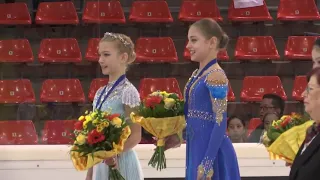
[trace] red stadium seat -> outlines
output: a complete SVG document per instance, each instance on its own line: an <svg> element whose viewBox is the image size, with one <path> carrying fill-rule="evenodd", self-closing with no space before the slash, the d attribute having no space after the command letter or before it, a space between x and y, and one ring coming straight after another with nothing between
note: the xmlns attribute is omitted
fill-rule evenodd
<svg viewBox="0 0 320 180"><path fill-rule="evenodd" d="M94 97L96 93L99 88L104 86L108 84L108 79L106 78L95 78L97 79L93 79L90 86L88 96L89 101L91 101L91 103L94 99Z"/></svg>
<svg viewBox="0 0 320 180"><path fill-rule="evenodd" d="M177 93L181 98L183 97L181 92L180 89L178 82L175 78L145 78L140 80L139 91L141 99L143 99L149 95L151 93L155 91L165 91L173 93Z"/></svg>
<svg viewBox="0 0 320 180"><path fill-rule="evenodd" d="M1 4L0 5L0 24L5 25L28 25L32 23L29 11L27 6L26 3L3 3Z"/></svg>
<svg viewBox="0 0 320 180"><path fill-rule="evenodd" d="M238 60L280 60L280 57L274 41L272 37L270 36L242 36L238 38L236 45L235 54L235 58Z"/></svg>
<svg viewBox="0 0 320 180"><path fill-rule="evenodd" d="M66 24L77 25L79 22L78 16L74 5L73 2L69 1L64 1L66 2L42 2L39 4L35 19L36 24L42 24L61 25Z"/></svg>
<svg viewBox="0 0 320 180"><path fill-rule="evenodd" d="M241 8L235 9L234 6L234 1L231 1L230 4L228 12L228 19L233 22L252 22L271 21L272 19L272 17L271 17L266 4L265 1L263 6L260 6L248 8Z"/></svg>
<svg viewBox="0 0 320 180"><path fill-rule="evenodd" d="M35 103L35 97L31 82L27 79L19 79L17 80L0 80L0 103L10 104L27 103Z"/></svg>
<svg viewBox="0 0 320 180"><path fill-rule="evenodd" d="M231 86L230 81L228 85L229 86L228 97L228 101L230 102L234 102L235 100L235 96Z"/></svg>
<svg viewBox="0 0 320 180"><path fill-rule="evenodd" d="M89 39L87 48L85 56L85 59L89 61L96 62L99 60L98 47L99 43L101 39L99 38L93 38Z"/></svg>
<svg viewBox="0 0 320 180"><path fill-rule="evenodd" d="M223 20L223 18L221 17L219 9L217 5L216 4L216 0L213 0L209 1L183 1L181 6L178 19L183 22L194 22L204 18L211 18L218 22Z"/></svg>
<svg viewBox="0 0 320 180"><path fill-rule="evenodd" d="M217 56L217 59L220 60L224 61L225 60L229 60L229 56L228 55L227 50L224 49L220 51ZM186 45L185 48L184 53L183 55L185 60L189 60L191 59L189 50L186 48ZM186 44L187 45L188 41Z"/></svg>
<svg viewBox="0 0 320 180"><path fill-rule="evenodd" d="M296 76L295 79L292 92L292 98L297 101L303 101L303 97L302 94L305 90L307 86L307 80L306 76Z"/></svg>
<svg viewBox="0 0 320 180"><path fill-rule="evenodd" d="M316 21L320 19L320 17L317 5L316 6L315 0L280 0L280 2L278 8L277 19L281 21Z"/></svg>
<svg viewBox="0 0 320 180"><path fill-rule="evenodd" d="M100 24L109 23L122 24L126 22L126 21L123 10L119 1L87 1L86 4L83 14L82 20L86 23L91 23Z"/></svg>
<svg viewBox="0 0 320 180"><path fill-rule="evenodd" d="M13 121L0 121L0 145L33 145L38 143L38 137L33 122L30 120L19 120L15 121L11 120Z"/></svg>
<svg viewBox="0 0 320 180"><path fill-rule="evenodd" d="M77 40L73 38L58 38L56 39L43 39L41 42L38 57L39 62L44 63L68 63L66 62L73 63L80 63L82 59L81 54L81 53Z"/></svg>
<svg viewBox="0 0 320 180"><path fill-rule="evenodd" d="M131 22L140 23L170 23L174 22L172 17L166 1L133 1L129 19Z"/></svg>
<svg viewBox="0 0 320 180"><path fill-rule="evenodd" d="M139 38L136 42L136 62L151 62L155 63L164 62L178 62L178 59L176 49L173 40L169 37L152 37L148 38Z"/></svg>
<svg viewBox="0 0 320 180"><path fill-rule="evenodd" d="M83 103L85 102L85 98L83 90L80 81L77 79L48 79L43 82L40 94L40 101L45 103L52 102L58 102L65 103L63 102L69 103L74 102Z"/></svg>
<svg viewBox="0 0 320 180"><path fill-rule="evenodd" d="M280 79L278 76L248 76L244 78L243 84L240 97L241 101L250 102L257 102L261 101L264 94L276 94L282 98L284 100L288 99L287 98Z"/></svg>
<svg viewBox="0 0 320 180"><path fill-rule="evenodd" d="M284 55L286 60L311 60L312 58L311 54L314 43L317 38L320 38L316 36L289 36L286 44L285 51Z"/></svg>
<svg viewBox="0 0 320 180"><path fill-rule="evenodd" d="M9 63L30 63L34 61L34 58L33 54L29 41L26 39L13 39L9 40L0 40L0 62Z"/></svg>
<svg viewBox="0 0 320 180"><path fill-rule="evenodd" d="M262 122L260 118L252 118L249 122L248 126L247 135L247 136L251 136L250 135L258 126L262 124Z"/></svg>
<svg viewBox="0 0 320 180"><path fill-rule="evenodd" d="M73 138L74 137L73 135L74 125L77 120L47 120L46 122L45 120L44 128L42 131L42 135L41 140L42 138L42 144L69 144L73 143L72 137Z"/></svg>

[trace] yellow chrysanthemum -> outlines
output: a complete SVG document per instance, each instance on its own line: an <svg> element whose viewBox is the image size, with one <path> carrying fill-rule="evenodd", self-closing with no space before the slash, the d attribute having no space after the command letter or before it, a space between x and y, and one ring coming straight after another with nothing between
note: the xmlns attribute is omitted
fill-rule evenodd
<svg viewBox="0 0 320 180"><path fill-rule="evenodd" d="M90 121L87 120L83 122L83 128L86 129L87 127L87 125Z"/></svg>
<svg viewBox="0 0 320 180"><path fill-rule="evenodd" d="M123 120L118 117L116 117L112 119L112 124L116 126L117 127L121 127L122 121Z"/></svg>
<svg viewBox="0 0 320 180"><path fill-rule="evenodd" d="M160 96L161 95L160 92L156 91L154 92L153 93L152 91L151 96Z"/></svg>
<svg viewBox="0 0 320 180"><path fill-rule="evenodd" d="M76 138L76 143L80 145L84 144L86 141L86 136L82 134L79 134Z"/></svg>
<svg viewBox="0 0 320 180"><path fill-rule="evenodd" d="M113 148L118 152L122 152L124 147L122 145L118 144L117 144L113 142Z"/></svg>
<svg viewBox="0 0 320 180"><path fill-rule="evenodd" d="M301 119L302 118L301 115L297 114L298 113L294 113L290 116L294 119Z"/></svg>
<svg viewBox="0 0 320 180"><path fill-rule="evenodd" d="M130 133L131 135L131 130L129 126L126 126L123 130L123 135L126 135L124 136L129 137Z"/></svg>
<svg viewBox="0 0 320 180"><path fill-rule="evenodd" d="M101 124L97 126L96 129L98 132L104 131L103 130L104 128Z"/></svg>
<svg viewBox="0 0 320 180"><path fill-rule="evenodd" d="M104 121L104 122L101 123L101 126L106 127L110 126L109 125L109 122Z"/></svg>
<svg viewBox="0 0 320 180"><path fill-rule="evenodd" d="M174 106L176 101L172 98L165 98L164 101L165 105L163 106L167 109L170 109Z"/></svg>
<svg viewBox="0 0 320 180"><path fill-rule="evenodd" d="M85 117L84 116L80 116L78 120L81 121L85 120Z"/></svg>
<svg viewBox="0 0 320 180"><path fill-rule="evenodd" d="M92 113L91 114L92 119L93 118L96 117L97 113L98 112L94 112Z"/></svg>
<svg viewBox="0 0 320 180"><path fill-rule="evenodd" d="M92 121L92 117L90 115L86 115L85 117L86 121Z"/></svg>
<svg viewBox="0 0 320 180"><path fill-rule="evenodd" d="M163 91L159 93L161 94L159 95L161 95L166 98L171 94L166 92L167 91Z"/></svg>
<svg viewBox="0 0 320 180"><path fill-rule="evenodd" d="M95 119L91 122L94 124L98 124L99 122L99 120L97 119Z"/></svg>

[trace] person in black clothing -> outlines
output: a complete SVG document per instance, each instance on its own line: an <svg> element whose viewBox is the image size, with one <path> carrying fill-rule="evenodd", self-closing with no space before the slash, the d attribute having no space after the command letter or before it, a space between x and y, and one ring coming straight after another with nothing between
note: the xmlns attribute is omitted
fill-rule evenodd
<svg viewBox="0 0 320 180"><path fill-rule="evenodd" d="M308 81L307 87L303 94L304 100L305 110L311 117L315 122L306 132L306 137L299 150L292 164L290 173L289 180L319 180L320 178L320 144L320 110L319 112L320 106L320 66L312 70L307 77Z"/></svg>
<svg viewBox="0 0 320 180"><path fill-rule="evenodd" d="M283 99L279 96L275 94L265 94L260 104L260 119L263 120L264 116L268 113L273 113L279 117L279 118L282 117L284 111L285 103ZM248 142L255 143L259 143L260 141L261 135L265 128L264 125L264 123L263 123L255 129L250 135L248 139Z"/></svg>

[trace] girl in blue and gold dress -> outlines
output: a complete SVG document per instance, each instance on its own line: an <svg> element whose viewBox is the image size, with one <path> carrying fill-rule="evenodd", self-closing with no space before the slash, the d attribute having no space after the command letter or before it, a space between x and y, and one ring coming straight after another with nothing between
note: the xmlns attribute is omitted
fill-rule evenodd
<svg viewBox="0 0 320 180"><path fill-rule="evenodd" d="M191 55L191 60L199 63L199 69L194 71L185 88L185 97L186 103L185 112L187 124L186 131L186 143L187 147L186 168L186 180L240 180L239 169L236 154L230 139L226 136L227 120L227 106L228 80L225 73L217 62L217 55L220 49L225 48L228 42L228 37L214 20L210 19L203 19L194 23L190 28L188 32L188 37L189 41L187 45Z"/></svg>
<svg viewBox="0 0 320 180"><path fill-rule="evenodd" d="M138 157L133 149L141 140L141 129L140 125L130 122L129 115L134 109L140 105L140 97L138 91L130 81L125 77L127 66L135 60L134 45L130 38L125 35L116 33L106 33L99 43L99 63L103 74L109 76L109 83L98 90L95 96L92 108L104 111L109 111L120 114L123 116L128 117L126 119L130 125L131 134L125 144L123 152L119 156L106 159L103 163L100 163L95 166L96 172L96 180L109 180L109 169L108 165L116 165L122 176L127 180L144 180ZM92 180L93 174L93 168L90 168L87 174L86 180Z"/></svg>

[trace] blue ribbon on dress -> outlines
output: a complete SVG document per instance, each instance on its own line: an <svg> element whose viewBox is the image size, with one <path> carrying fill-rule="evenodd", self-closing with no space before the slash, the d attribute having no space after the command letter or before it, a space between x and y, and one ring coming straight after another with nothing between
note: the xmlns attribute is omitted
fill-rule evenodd
<svg viewBox="0 0 320 180"><path fill-rule="evenodd" d="M214 59L210 61L196 76L192 76L189 82L186 87L185 96L185 103L184 112L186 117L188 113L188 106L189 96L189 92L191 87L195 81L196 80L203 75L203 73L207 70L213 65L217 63L217 59Z"/></svg>
<svg viewBox="0 0 320 180"><path fill-rule="evenodd" d="M103 100L102 97L105 93L107 86L105 86L96 103L96 109L101 110L101 108L103 104L113 91L120 83L121 82L126 78L126 77L125 73L124 75L120 76L113 85L107 93L106 96L104 96Z"/></svg>

